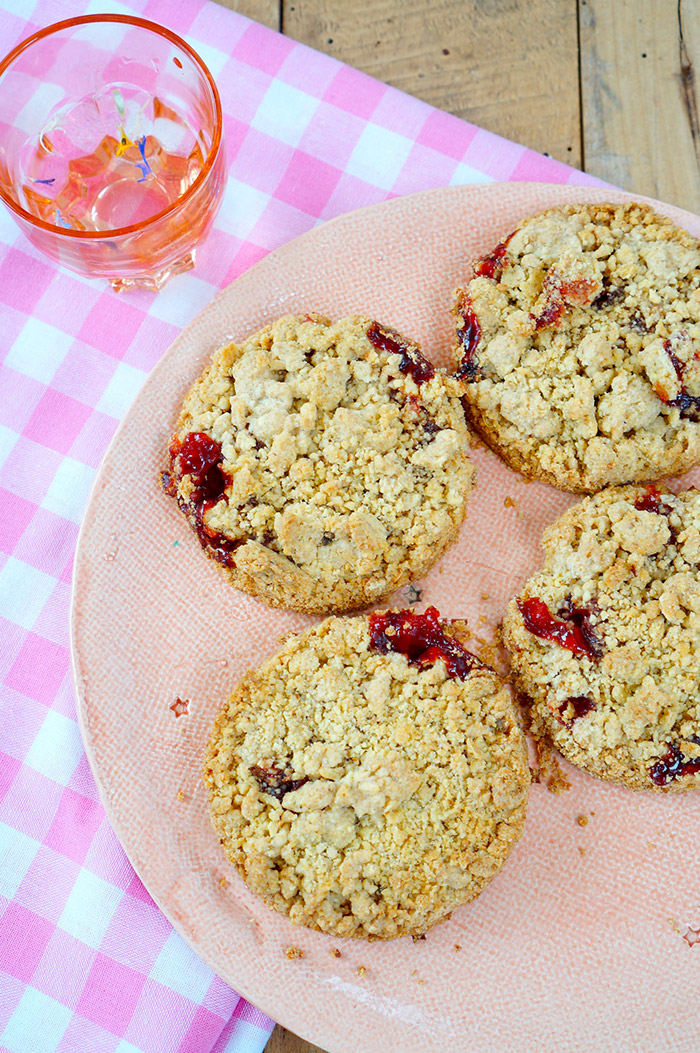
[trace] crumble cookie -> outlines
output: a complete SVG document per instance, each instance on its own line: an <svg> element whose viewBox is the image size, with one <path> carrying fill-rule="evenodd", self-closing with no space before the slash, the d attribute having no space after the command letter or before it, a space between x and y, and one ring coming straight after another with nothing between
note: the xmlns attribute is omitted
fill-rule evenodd
<svg viewBox="0 0 700 1053"><path fill-rule="evenodd" d="M465 382L465 411L472 428L514 469L564 490L595 493L605 485L649 480L683 472L700 461L700 245L695 238L643 204L578 204L554 208L523 221L494 251L474 263L472 280L455 294L457 375Z"/></svg>
<svg viewBox="0 0 700 1053"><path fill-rule="evenodd" d="M213 725L203 774L209 793L212 822L227 856L255 892L293 922L337 936L382 939L421 934L478 894L500 869L523 828L529 779L526 747L505 682L460 644L468 632L464 622L441 622L435 607L424 612L387 611L351 618L330 617L312 629L290 638L278 653L244 677Z"/></svg>
<svg viewBox="0 0 700 1053"><path fill-rule="evenodd" d="M475 473L465 454L467 435L458 381L432 366L416 343L368 318L352 317L333 323L320 315L285 316L240 344L221 348L186 398L170 450L170 469L161 477L167 493L175 496L207 555L215 559L231 583L272 605L307 612L342 611L376 602L410 580L424 575L458 536Z"/></svg>
<svg viewBox="0 0 700 1053"><path fill-rule="evenodd" d="M510 602L503 625L503 639L510 651L515 685L530 701L533 734L551 741L573 763L596 776L635 788L680 791L700 788L700 520L700 491L692 490L673 495L651 485L610 488L573 506L544 532L543 543L546 555L544 568L528 580L519 598Z"/></svg>

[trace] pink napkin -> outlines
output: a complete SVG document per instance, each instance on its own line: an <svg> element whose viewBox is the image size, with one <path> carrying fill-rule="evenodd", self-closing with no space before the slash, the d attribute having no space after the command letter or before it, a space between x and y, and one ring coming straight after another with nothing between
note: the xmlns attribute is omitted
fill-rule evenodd
<svg viewBox="0 0 700 1053"><path fill-rule="evenodd" d="M500 180L595 183L583 174L450 116L206 0L133 0L113 4L68 0L0 0L0 49L5 51L37 29L74 15L112 11L142 15L183 35L205 59L221 91L230 168L226 198L194 272L177 278L160 293L115 294L101 283L83 280L46 260L27 242L5 210L0 208L0 907L0 1049L18 1053L251 1053L263 1049L273 1024L215 976L174 932L134 873L104 815L78 732L69 664L68 620L73 554L87 495L110 438L147 374L177 334L217 292L271 250L327 218L398 195L445 185Z"/></svg>

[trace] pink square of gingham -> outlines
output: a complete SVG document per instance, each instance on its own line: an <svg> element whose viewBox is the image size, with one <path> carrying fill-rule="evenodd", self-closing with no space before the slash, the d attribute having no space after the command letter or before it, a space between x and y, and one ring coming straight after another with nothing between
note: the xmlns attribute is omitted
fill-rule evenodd
<svg viewBox="0 0 700 1053"><path fill-rule="evenodd" d="M101 295L88 315L78 334L81 340L113 358L122 359L127 348L133 339L144 319L144 311L117 298L113 292L109 291Z"/></svg>
<svg viewBox="0 0 700 1053"><path fill-rule="evenodd" d="M117 1035L124 1035L132 1016L146 979L144 975L98 952L87 979L83 993L77 1007L79 1013L102 1028Z"/></svg>
<svg viewBox="0 0 700 1053"><path fill-rule="evenodd" d="M74 791L69 787L65 787L51 825L44 839L45 845L77 863L83 863L95 833L104 819L104 812L99 804Z"/></svg>
<svg viewBox="0 0 700 1053"><path fill-rule="evenodd" d="M194 1018L186 1034L180 1047L181 1053L210 1053L222 1031L224 1022L221 1018L202 1006L198 1006Z"/></svg>
<svg viewBox="0 0 700 1053"><path fill-rule="evenodd" d="M341 176L340 169L317 159L300 150L296 150L293 155L285 172L275 191L275 197L315 217L321 215Z"/></svg>
<svg viewBox="0 0 700 1053"><path fill-rule="evenodd" d="M61 454L68 454L78 434L90 417L91 411L89 407L57 391L49 389L44 393L24 430L25 437L50 448Z"/></svg>
<svg viewBox="0 0 700 1053"><path fill-rule="evenodd" d="M36 506L26 499L0 488L0 549L8 554L12 553L24 531L29 524L36 510Z"/></svg>
<svg viewBox="0 0 700 1053"><path fill-rule="evenodd" d="M324 94L324 99L345 110L367 120L371 117L383 96L390 89L373 78L349 66L341 66Z"/></svg>
<svg viewBox="0 0 700 1053"><path fill-rule="evenodd" d="M63 648L45 639L33 632L29 632L17 657L6 678L7 686L12 687L47 706L50 706L63 679L68 661L68 652Z"/></svg>
<svg viewBox="0 0 700 1053"><path fill-rule="evenodd" d="M273 34L266 28L253 22L244 33L233 50L233 56L249 65L262 70L272 76L278 71L289 54L296 45L290 39L279 34Z"/></svg>
<svg viewBox="0 0 700 1053"><path fill-rule="evenodd" d="M30 982L54 930L53 925L16 902L10 902L2 917L2 924L0 928L0 954L4 969L12 975L26 983Z"/></svg>
<svg viewBox="0 0 700 1053"><path fill-rule="evenodd" d="M427 117L417 137L416 141L458 161L461 160L477 132L477 127L469 124L450 114L440 110L432 110Z"/></svg>
<svg viewBox="0 0 700 1053"><path fill-rule="evenodd" d="M32 314L38 302L51 283L54 272L53 268L41 259L35 259L19 249L13 247L7 250L0 266L0 302L8 305L28 316Z"/></svg>

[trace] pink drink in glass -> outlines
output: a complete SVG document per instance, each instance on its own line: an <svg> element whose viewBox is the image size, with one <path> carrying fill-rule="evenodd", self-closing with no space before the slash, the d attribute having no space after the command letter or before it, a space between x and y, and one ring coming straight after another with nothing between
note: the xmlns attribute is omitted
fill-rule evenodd
<svg viewBox="0 0 700 1053"><path fill-rule="evenodd" d="M108 278L115 289L142 286L158 288L173 275L194 266L194 247L208 232L222 198L226 168L220 100L209 71L188 44L160 26L135 17L103 15L72 19L47 28L22 43L0 65L0 195L32 242L60 263L87 276Z"/></svg>

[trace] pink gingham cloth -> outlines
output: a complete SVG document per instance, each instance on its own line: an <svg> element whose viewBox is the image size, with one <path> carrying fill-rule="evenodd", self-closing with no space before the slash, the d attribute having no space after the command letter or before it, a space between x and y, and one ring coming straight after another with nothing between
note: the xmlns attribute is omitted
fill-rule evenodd
<svg viewBox="0 0 700 1053"><path fill-rule="evenodd" d="M78 530L91 484L113 432L149 372L179 332L216 293L271 250L320 222L346 211L426 188L499 179L591 183L589 177L420 102L206 0L133 0L114 4L73 0L0 0L0 51L4 53L32 32L55 21L86 13L133 13L160 23L183 35L208 63L222 95L229 162L227 195L194 272L177 278L160 293L115 294L99 282L83 280L46 260L20 233L6 210L0 213L0 1049L18 1053L250 1053L263 1049L274 1023L232 991L195 956L162 915L133 871L107 821L80 741L69 664L68 622L72 566Z"/></svg>

